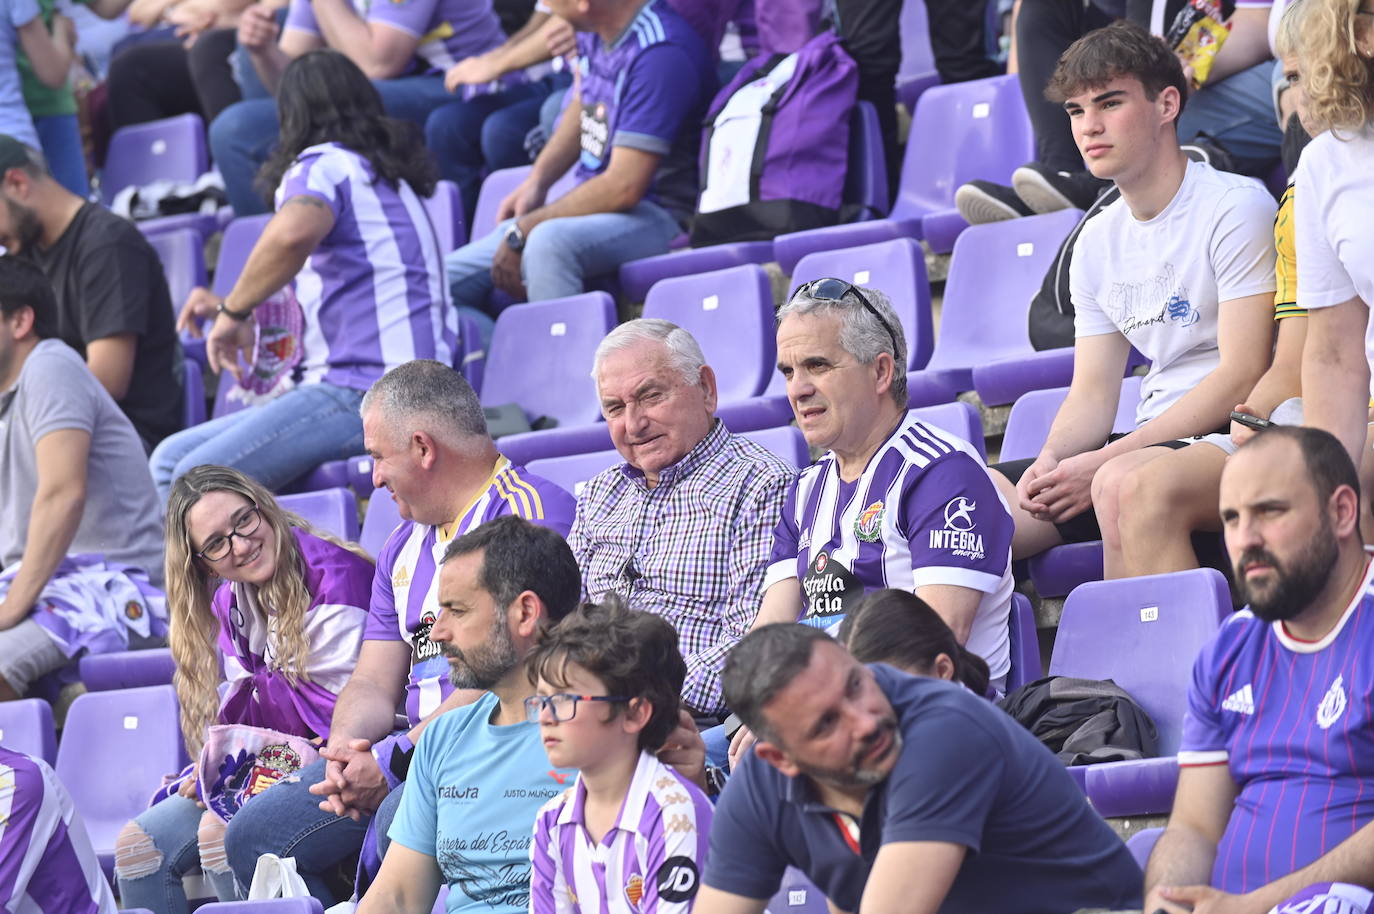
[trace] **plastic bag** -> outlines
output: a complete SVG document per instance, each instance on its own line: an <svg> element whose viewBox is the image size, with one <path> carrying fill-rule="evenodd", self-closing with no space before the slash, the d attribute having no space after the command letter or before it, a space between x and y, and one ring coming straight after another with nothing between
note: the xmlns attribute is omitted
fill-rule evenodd
<svg viewBox="0 0 1374 914"><path fill-rule="evenodd" d="M295 859L291 857L282 858L270 853L265 853L259 857L248 893L248 900L265 900L279 898L307 897L309 892L303 879L297 872Z"/></svg>
<svg viewBox="0 0 1374 914"><path fill-rule="evenodd" d="M1200 87L1207 82L1216 54L1229 35L1231 24L1223 21L1223 14L1219 4L1208 0L1189 0L1184 8L1180 10L1165 37L1166 43L1173 48L1185 67L1191 67L1194 88Z"/></svg>

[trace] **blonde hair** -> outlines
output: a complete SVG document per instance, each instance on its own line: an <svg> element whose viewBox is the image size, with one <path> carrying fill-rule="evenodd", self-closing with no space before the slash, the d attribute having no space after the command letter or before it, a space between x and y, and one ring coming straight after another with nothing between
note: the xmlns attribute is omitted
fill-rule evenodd
<svg viewBox="0 0 1374 914"><path fill-rule="evenodd" d="M1306 0L1295 0L1287 6L1282 15L1275 34L1274 49L1278 57L1299 55L1306 21L1305 17L1307 10L1313 5Z"/></svg>
<svg viewBox="0 0 1374 914"><path fill-rule="evenodd" d="M1356 131L1374 118L1374 61L1360 49L1359 40L1369 36L1368 27L1358 22L1361 0L1302 0L1301 26L1298 30L1297 50L1301 63L1310 119L1317 129Z"/></svg>
<svg viewBox="0 0 1374 914"><path fill-rule="evenodd" d="M166 523L165 580L170 620L169 643L175 664L174 683L180 706L181 728L188 753L195 759L204 743L206 729L217 716L219 706L218 689L221 677L216 639L219 623L211 609L212 595L219 582L195 553L186 519L190 509L207 493L220 491L236 493L256 505L276 536L275 573L269 582L258 588L259 602L275 620L276 667L293 687L309 680L307 665L309 649L305 632L305 615L313 598L306 584L300 548L292 531L295 527L372 560L362 549L316 529L299 516L282 509L268 490L235 469L205 465L194 468L175 481L169 496Z"/></svg>

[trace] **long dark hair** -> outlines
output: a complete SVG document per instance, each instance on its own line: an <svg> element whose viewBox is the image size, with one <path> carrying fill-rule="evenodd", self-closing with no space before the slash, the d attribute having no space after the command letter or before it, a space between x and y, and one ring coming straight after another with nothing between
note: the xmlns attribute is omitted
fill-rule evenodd
<svg viewBox="0 0 1374 914"><path fill-rule="evenodd" d="M912 672L928 670L941 653L948 655L954 666L954 678L979 696L987 695L990 683L990 670L985 660L958 644L953 632L939 615L920 598L905 590L883 589L866 595L843 621L839 635L855 658L865 663L882 662Z"/></svg>
<svg viewBox="0 0 1374 914"><path fill-rule="evenodd" d="M386 117L378 91L360 69L342 53L328 49L309 52L291 62L282 75L277 98L280 132L278 144L258 174L257 187L269 202L286 171L305 148L332 141L361 155L370 163L378 179L394 185L404 180L420 198L432 195L437 181L436 167L415 124Z"/></svg>

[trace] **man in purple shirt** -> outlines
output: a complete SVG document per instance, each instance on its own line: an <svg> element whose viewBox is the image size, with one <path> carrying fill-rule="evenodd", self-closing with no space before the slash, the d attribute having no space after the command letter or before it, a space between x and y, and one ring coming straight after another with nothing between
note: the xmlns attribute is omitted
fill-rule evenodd
<svg viewBox="0 0 1374 914"><path fill-rule="evenodd" d="M504 40L491 0L387 0L361 5L367 12L361 15L349 0L291 0L284 25L279 30L275 10L259 2L242 12L237 42L248 51L263 85L273 93L288 62L312 50L328 46L345 54L375 83L388 115L424 125L430 112L453 99L444 88L443 71L466 57L488 51ZM210 126L209 139L215 161L223 177L231 205L238 216L265 212L266 203L253 189L253 176L278 138L276 110L271 98L248 98L225 109Z"/></svg>
<svg viewBox="0 0 1374 914"><path fill-rule="evenodd" d="M586 277L608 273L629 260L665 252L694 209L697 190L696 161L700 121L715 87L711 55L700 36L663 0L550 0L549 7L578 28L580 85L528 177L500 204L497 229L447 256L446 267L455 305L496 313L488 298L495 287L517 299L535 301L581 293ZM576 187L549 203L549 189L574 165Z"/></svg>
<svg viewBox="0 0 1374 914"><path fill-rule="evenodd" d="M453 691L448 662L429 635L437 616L438 566L450 541L496 517L513 514L567 535L576 506L572 497L551 483L508 463L486 433L484 414L472 389L457 371L435 361L417 360L390 371L370 389L361 406L365 445L374 462L373 480L380 491L373 498L394 497L403 520L380 552L371 596L370 617L355 670L336 702L324 761L303 770L298 781L275 785L234 816L226 833L226 851L238 881L248 886L260 853L293 856L312 894L327 905L338 899L327 876L361 848L368 821L376 814L380 853L385 853L387 827L400 799L415 743L426 726L445 711L472 701L473 694ZM394 731L395 711L404 701L407 729Z"/></svg>

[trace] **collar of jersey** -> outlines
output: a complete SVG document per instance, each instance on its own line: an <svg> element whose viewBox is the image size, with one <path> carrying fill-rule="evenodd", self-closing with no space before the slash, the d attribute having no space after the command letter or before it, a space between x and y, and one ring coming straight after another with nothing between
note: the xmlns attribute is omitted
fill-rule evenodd
<svg viewBox="0 0 1374 914"><path fill-rule="evenodd" d="M1295 638L1287 633L1286 628L1280 619L1271 623L1274 634L1282 646L1296 653L1315 653L1328 647L1340 633L1350 618L1363 601L1371 585L1371 577L1374 573L1374 561L1370 561L1374 554L1374 550L1366 547L1367 564L1362 582L1353 596L1349 605L1335 625L1318 641L1306 641Z"/></svg>
<svg viewBox="0 0 1374 914"><path fill-rule="evenodd" d="M440 543L451 539L459 524L480 498L484 495L494 482L496 476L509 465L509 460L503 455L499 455L490 475L464 507L458 513L451 523L438 531Z"/></svg>

